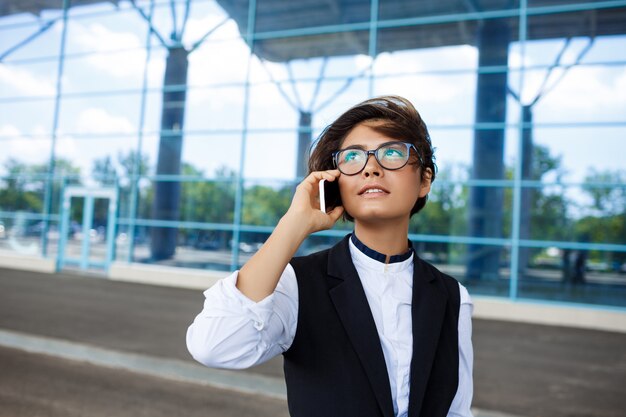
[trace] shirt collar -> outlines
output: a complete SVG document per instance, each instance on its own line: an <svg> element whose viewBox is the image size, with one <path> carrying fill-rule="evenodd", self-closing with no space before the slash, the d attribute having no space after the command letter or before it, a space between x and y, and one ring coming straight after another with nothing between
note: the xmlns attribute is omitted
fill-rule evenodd
<svg viewBox="0 0 626 417"><path fill-rule="evenodd" d="M355 233L351 233L351 240L352 242L358 250L370 258L379 262L385 263L387 256L370 248L357 238ZM390 257L389 264L398 263L403 262L409 259L413 254L413 249L411 241L409 239L408 243L409 249L405 253L397 255L393 255Z"/></svg>

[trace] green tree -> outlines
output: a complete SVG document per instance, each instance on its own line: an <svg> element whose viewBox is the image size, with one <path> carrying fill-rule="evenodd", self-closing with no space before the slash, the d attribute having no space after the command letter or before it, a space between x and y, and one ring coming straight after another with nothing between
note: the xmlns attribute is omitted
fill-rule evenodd
<svg viewBox="0 0 626 417"><path fill-rule="evenodd" d="M5 176L0 179L0 211L18 211L41 212L43 208L43 202L48 170L48 164L26 164L14 158L9 158L4 164ZM55 161L55 178L52 190L53 201L52 208L58 207L60 196L60 190L63 178L67 178L69 183L80 183L80 168L73 165L71 161L62 158Z"/></svg>
<svg viewBox="0 0 626 417"><path fill-rule="evenodd" d="M527 231L521 230L522 237L538 240L563 240L568 238L571 230L572 223L567 214L567 209L570 203L565 196L565 187L558 185L544 188L524 187L522 193L528 193L530 202L529 211L529 220L527 224L522 223L521 228L528 227ZM531 171L528 180L537 181L546 180L547 177L552 177L551 181L559 182L565 173L562 167L562 158L551 154L548 147L542 145L534 144ZM510 236L511 232L513 193L513 189L509 188L504 190L505 196L503 231L503 236ZM512 181L514 171L513 166L506 169L506 178Z"/></svg>
<svg viewBox="0 0 626 417"><path fill-rule="evenodd" d="M93 161L91 174L94 180L102 186L119 186L119 192L120 216L125 217L146 217L150 216L150 204L146 204L146 200L151 201L152 194L154 193L152 183L147 186L141 186L140 178L148 174L149 166L149 158L147 154L143 154L139 157L136 151L131 150L126 153L122 151L118 152L117 157L117 164L114 163L112 157L108 155ZM139 201L135 213L130 213L131 208L130 203L132 188L132 182L136 179L139 187L138 194ZM106 216L107 205L97 205L95 216Z"/></svg>
<svg viewBox="0 0 626 417"><path fill-rule="evenodd" d="M181 220L206 223L232 223L234 219L235 193L235 172L229 168L225 167L218 168L215 172L213 179L206 178L204 172L185 162L182 168L182 175L187 178L182 184L180 208ZM179 239L186 243L197 246L209 242L222 248L226 248L230 239L230 232L216 231L180 230Z"/></svg>
<svg viewBox="0 0 626 417"><path fill-rule="evenodd" d="M288 186L277 189L268 186L254 185L254 186L246 188L242 213L242 223L251 225L275 226L288 209L292 198L292 187Z"/></svg>
<svg viewBox="0 0 626 417"><path fill-rule="evenodd" d="M410 233L433 235L458 235L463 233L467 226L466 222L465 209L468 198L468 188L451 181L455 167L450 166L439 171L430 191L426 205L420 212L411 218L409 229ZM452 247L447 243L428 243L428 250L435 253L439 258L456 257L457 253L450 253ZM461 171L467 171L466 167L460 167Z"/></svg>
<svg viewBox="0 0 626 417"><path fill-rule="evenodd" d="M581 218L576 222L574 230L577 238L591 242L624 244L626 237L626 172L609 170L599 171L591 168L585 178L585 182L588 186L583 187L583 192L591 198L593 204L588 208L589 213ZM626 261L626 252L607 252L591 251L590 259L621 263Z"/></svg>

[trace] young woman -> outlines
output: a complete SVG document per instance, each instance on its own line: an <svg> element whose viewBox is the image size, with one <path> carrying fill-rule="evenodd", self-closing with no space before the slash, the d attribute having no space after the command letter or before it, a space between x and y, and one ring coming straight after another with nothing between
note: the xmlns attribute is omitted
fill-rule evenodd
<svg viewBox="0 0 626 417"><path fill-rule="evenodd" d="M433 150L426 126L410 101L396 96L375 98L356 105L343 114L322 133L309 159L310 173L297 188L290 207L264 245L242 268L206 291L204 308L188 329L187 346L193 357L207 366L239 369L256 365L283 353L290 415L294 417L388 417L397 416L422 417L471 416L470 407L473 392L471 326L472 303L466 289L455 280L419 258L412 248L408 236L410 217L424 207L435 173ZM341 216L354 222L354 231L330 249L302 257L294 257L299 245L313 232L331 228ZM322 179L338 184L339 196L327 196L333 208L327 214L319 210L319 183Z"/></svg>

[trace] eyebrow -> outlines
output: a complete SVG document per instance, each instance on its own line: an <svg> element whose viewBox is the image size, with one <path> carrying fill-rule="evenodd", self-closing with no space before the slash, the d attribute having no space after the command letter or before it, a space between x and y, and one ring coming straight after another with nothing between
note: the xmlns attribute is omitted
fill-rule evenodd
<svg viewBox="0 0 626 417"><path fill-rule="evenodd" d="M339 151L348 150L348 149L352 149L369 150L364 146L359 144L355 144L344 148L340 148ZM377 149L384 145L388 145L389 144L398 142L400 143L404 143L404 141L402 140L393 140L379 144L376 148L373 149Z"/></svg>
<svg viewBox="0 0 626 417"><path fill-rule="evenodd" d="M340 148L340 150L356 149L365 150L367 149L362 145L356 144L343 148Z"/></svg>

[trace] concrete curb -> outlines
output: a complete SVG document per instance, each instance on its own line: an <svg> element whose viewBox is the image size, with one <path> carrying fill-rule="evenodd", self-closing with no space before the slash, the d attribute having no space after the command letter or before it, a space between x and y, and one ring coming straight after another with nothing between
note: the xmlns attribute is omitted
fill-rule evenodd
<svg viewBox="0 0 626 417"><path fill-rule="evenodd" d="M255 395L260 395L281 400L286 400L286 387L283 379L270 377L239 371L229 371L213 369L180 360L157 357L134 353L124 352L58 339L0 329L0 346L76 361L86 362L98 366L121 369L132 372L173 380L210 386ZM473 408L474 417L521 417L521 416Z"/></svg>
<svg viewBox="0 0 626 417"><path fill-rule="evenodd" d="M0 330L0 345L32 353L43 354L70 360L86 362L94 365L125 370L129 371L173 380L206 385L224 389L233 390L248 394L261 395L277 399L286 400L286 391L285 384L282 379L247 373L213 369L180 360L163 358L140 354L112 350L79 343L5 330Z"/></svg>

